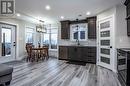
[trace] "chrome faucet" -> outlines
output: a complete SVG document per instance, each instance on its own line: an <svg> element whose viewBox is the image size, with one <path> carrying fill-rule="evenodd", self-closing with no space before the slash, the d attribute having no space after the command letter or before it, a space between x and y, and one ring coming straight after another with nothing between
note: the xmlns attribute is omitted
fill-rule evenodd
<svg viewBox="0 0 130 86"><path fill-rule="evenodd" d="M79 39L76 39L77 45L80 45Z"/></svg>
<svg viewBox="0 0 130 86"><path fill-rule="evenodd" d="M80 45L79 38L76 39L77 45ZM80 32L78 30L79 28L78 23L76 27L77 27L77 32ZM78 19L75 20L78 22Z"/></svg>

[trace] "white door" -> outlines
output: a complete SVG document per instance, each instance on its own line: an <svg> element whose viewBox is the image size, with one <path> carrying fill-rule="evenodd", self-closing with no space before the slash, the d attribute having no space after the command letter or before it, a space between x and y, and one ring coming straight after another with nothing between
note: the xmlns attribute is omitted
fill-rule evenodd
<svg viewBox="0 0 130 86"><path fill-rule="evenodd" d="M98 37L98 53L99 51L98 56L98 63L99 65L109 69L113 70L113 63L114 65L113 60L114 56L113 41L113 35L114 37L113 33L114 29L113 24L114 26L113 22L114 24L113 17L112 15L111 17L109 17L99 21L98 24L98 30L99 28L98 32L99 30Z"/></svg>
<svg viewBox="0 0 130 86"><path fill-rule="evenodd" d="M16 33L15 32L16 26L5 24L0 23L0 61L4 62L9 61L11 61L15 59L16 52L15 50L16 46L15 48L16 43L15 40L15 35Z"/></svg>

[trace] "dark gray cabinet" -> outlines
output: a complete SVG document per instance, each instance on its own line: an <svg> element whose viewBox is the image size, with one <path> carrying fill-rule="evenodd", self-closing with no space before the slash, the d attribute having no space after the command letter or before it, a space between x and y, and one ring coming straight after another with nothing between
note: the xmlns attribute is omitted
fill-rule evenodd
<svg viewBox="0 0 130 86"><path fill-rule="evenodd" d="M96 17L89 17L91 18L87 18L88 24L88 39L96 39Z"/></svg>
<svg viewBox="0 0 130 86"><path fill-rule="evenodd" d="M68 49L68 59L75 61L82 61L81 50L83 49L81 47L71 46L69 46Z"/></svg>
<svg viewBox="0 0 130 86"><path fill-rule="evenodd" d="M127 35L130 36L130 19L128 20L127 21Z"/></svg>
<svg viewBox="0 0 130 86"><path fill-rule="evenodd" d="M75 24L84 23L88 23L88 39L96 39L96 16L94 17L90 17L86 19L82 20L74 21L64 20L66 21L61 21L61 39L70 39L70 24Z"/></svg>
<svg viewBox="0 0 130 86"><path fill-rule="evenodd" d="M126 16L127 24L127 35L130 36L130 0L126 0L126 2L124 3L126 6L127 16L126 14L127 18Z"/></svg>
<svg viewBox="0 0 130 86"><path fill-rule="evenodd" d="M80 61L92 63L96 63L96 47L89 46L91 47L87 46L60 46L59 49L59 59L63 59L73 61ZM64 55L63 53L64 51Z"/></svg>
<svg viewBox="0 0 130 86"><path fill-rule="evenodd" d="M87 48L82 48L82 55L83 61L92 63L96 63L96 47L85 47Z"/></svg>
<svg viewBox="0 0 130 86"><path fill-rule="evenodd" d="M64 46L59 46L59 59L63 60L67 60L68 58L68 48Z"/></svg>
<svg viewBox="0 0 130 86"><path fill-rule="evenodd" d="M61 39L70 39L70 24L69 20L65 20L67 21L61 21Z"/></svg>

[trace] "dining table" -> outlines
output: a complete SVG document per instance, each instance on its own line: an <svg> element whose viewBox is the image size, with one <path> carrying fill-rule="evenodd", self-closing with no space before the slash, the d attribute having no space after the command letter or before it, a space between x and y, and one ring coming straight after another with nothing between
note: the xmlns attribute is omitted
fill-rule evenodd
<svg viewBox="0 0 130 86"><path fill-rule="evenodd" d="M32 53L31 51L32 54L31 59L32 57L33 61L37 61L38 62L40 60L49 59L48 47L32 47L31 49Z"/></svg>

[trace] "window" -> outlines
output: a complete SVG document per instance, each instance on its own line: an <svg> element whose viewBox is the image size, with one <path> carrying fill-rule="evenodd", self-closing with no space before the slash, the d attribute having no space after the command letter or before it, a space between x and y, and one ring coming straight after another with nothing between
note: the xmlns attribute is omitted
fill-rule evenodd
<svg viewBox="0 0 130 86"><path fill-rule="evenodd" d="M84 24L75 24L71 25L71 39L72 41L76 41L78 39L80 41L86 41L87 39L87 24L86 23Z"/></svg>
<svg viewBox="0 0 130 86"><path fill-rule="evenodd" d="M48 45L49 47L49 49L57 49L57 39L58 29L56 28L50 28L52 29L47 29L47 33L44 33L43 42L44 45Z"/></svg>
<svg viewBox="0 0 130 86"><path fill-rule="evenodd" d="M47 46L49 46L50 42L50 28L49 30L48 28L46 33L44 33L43 38L43 44Z"/></svg>
<svg viewBox="0 0 130 86"><path fill-rule="evenodd" d="M51 49L57 49L57 33L58 33L57 29L51 29Z"/></svg>
<svg viewBox="0 0 130 86"><path fill-rule="evenodd" d="M44 34L44 39L43 44L49 46L49 34Z"/></svg>
<svg viewBox="0 0 130 86"><path fill-rule="evenodd" d="M34 41L34 28L26 27L26 43L33 43Z"/></svg>

